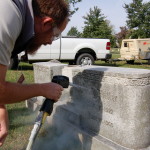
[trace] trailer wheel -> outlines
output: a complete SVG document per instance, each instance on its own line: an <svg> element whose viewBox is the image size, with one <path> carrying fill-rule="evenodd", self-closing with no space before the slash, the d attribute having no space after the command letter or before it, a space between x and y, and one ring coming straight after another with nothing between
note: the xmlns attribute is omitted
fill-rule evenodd
<svg viewBox="0 0 150 150"><path fill-rule="evenodd" d="M94 63L94 57L90 54L86 53L82 53L84 54L79 55L76 61L76 65L93 65Z"/></svg>
<svg viewBox="0 0 150 150"><path fill-rule="evenodd" d="M127 60L127 62L126 60L127 64L134 64L134 60Z"/></svg>

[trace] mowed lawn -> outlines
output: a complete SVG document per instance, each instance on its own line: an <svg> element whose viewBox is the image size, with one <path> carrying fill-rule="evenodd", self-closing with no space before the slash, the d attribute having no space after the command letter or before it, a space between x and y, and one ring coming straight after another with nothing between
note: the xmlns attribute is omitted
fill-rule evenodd
<svg viewBox="0 0 150 150"><path fill-rule="evenodd" d="M9 117L9 133L6 139L5 144L1 147L0 148L2 150L25 150L26 144L27 146L28 141L36 116L37 115L30 110L26 108L25 101L19 103L6 105L8 111ZM20 70L21 68L18 70L9 70L7 73L7 81L16 82L20 75L23 73L25 77L25 83L32 83L34 82L33 75L33 70L32 65L24 64L20 67L22 67L22 71Z"/></svg>
<svg viewBox="0 0 150 150"><path fill-rule="evenodd" d="M126 61L114 61L117 60L119 57L120 59L120 53L118 49L111 49L112 56L112 60L111 60L108 62L101 61L97 61L96 60L95 65L106 66L118 67L131 68L147 69L150 69L150 65L148 65L148 61L146 60L137 60L133 63L135 64L127 64Z"/></svg>
<svg viewBox="0 0 150 150"><path fill-rule="evenodd" d="M9 135L8 135L4 145L1 147L0 148L2 150L25 150L31 131L33 127L33 124L37 115L38 114L34 113L26 108L25 102L19 102L21 103L11 104L7 105L7 109L9 114ZM33 71L33 66L27 63L21 63L19 67L19 70L9 70L7 74L7 81L16 82L20 75L23 73L25 77L25 83L32 83L34 82ZM104 66L123 67L133 68L146 69L150 69L150 65L147 64L147 61L135 61L135 63L131 65L132 64L128 64L124 61L119 61L115 62L115 61L106 62L106 63L103 61L97 61L96 60L95 65L100 66ZM112 59L116 59L120 57L119 51L117 49L113 49L112 52Z"/></svg>

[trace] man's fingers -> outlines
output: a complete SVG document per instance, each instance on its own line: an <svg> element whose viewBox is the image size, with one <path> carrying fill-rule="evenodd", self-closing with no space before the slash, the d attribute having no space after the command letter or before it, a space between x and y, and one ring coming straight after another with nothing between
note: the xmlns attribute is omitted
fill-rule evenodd
<svg viewBox="0 0 150 150"><path fill-rule="evenodd" d="M0 137L0 146L2 146L5 140L7 135L8 135L8 132L1 132Z"/></svg>
<svg viewBox="0 0 150 150"><path fill-rule="evenodd" d="M0 148L3 144L5 139L1 140L0 141Z"/></svg>

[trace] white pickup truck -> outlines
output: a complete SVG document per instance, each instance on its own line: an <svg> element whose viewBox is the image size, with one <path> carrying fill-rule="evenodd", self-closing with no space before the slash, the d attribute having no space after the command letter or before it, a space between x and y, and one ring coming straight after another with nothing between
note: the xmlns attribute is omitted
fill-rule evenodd
<svg viewBox="0 0 150 150"><path fill-rule="evenodd" d="M110 40L108 39L88 38L84 38L68 37L62 37L52 42L54 43L50 44L52 45L45 45L47 46L42 45L38 51L33 55L26 55L26 57L22 56L24 57L20 56L24 53L19 54L18 57L18 58L23 60L24 61L28 60L28 62L47 61L55 59L61 61L69 62L69 64L84 65L90 65L94 64L94 61L97 60L103 60L105 61L111 58L110 47Z"/></svg>

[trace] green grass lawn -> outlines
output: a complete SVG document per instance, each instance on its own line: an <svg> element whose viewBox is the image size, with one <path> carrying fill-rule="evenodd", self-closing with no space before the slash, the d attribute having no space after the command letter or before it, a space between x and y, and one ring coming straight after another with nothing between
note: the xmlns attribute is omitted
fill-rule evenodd
<svg viewBox="0 0 150 150"><path fill-rule="evenodd" d="M4 145L0 148L2 150L24 150L28 142L28 138L29 138L36 116L36 114L35 114L26 108L25 103L26 102L21 102L19 103L7 105L7 110L8 108L10 126L9 127L9 135L8 135ZM25 83L32 83L34 82L33 75L33 66L29 64L25 63L21 63L19 67L19 70L9 70L7 73L7 81L16 82L20 75L23 73L25 77ZM146 61L134 61L136 62L132 65L128 64L124 61L114 62L109 62L105 63L104 61L97 61L96 60L95 65L102 66L107 66L122 67L135 68L146 69L150 69L150 65L148 65ZM112 53L113 59L119 58L120 56L119 52L117 50L113 50Z"/></svg>
<svg viewBox="0 0 150 150"><path fill-rule="evenodd" d="M120 67L131 68L146 69L150 69L150 65L148 65L146 61L142 60L141 62L139 61L135 61L135 63L133 64L127 64L126 61L118 61L114 62L116 61L112 62L106 62L106 63L103 61L97 61L96 60L95 65L101 66L105 66Z"/></svg>
<svg viewBox="0 0 150 150"><path fill-rule="evenodd" d="M19 103L6 105L8 111L9 117L9 133L3 146L1 147L0 148L2 150L24 150L28 142L28 141L36 116L31 110L27 109L25 105L25 102L21 102ZM18 71L14 70L9 70L7 73L7 81L16 82L20 75L23 73L25 77L25 83L30 83L34 82L33 77L33 70L32 65L24 64L23 62L20 67L22 68L22 72L20 69Z"/></svg>
<svg viewBox="0 0 150 150"><path fill-rule="evenodd" d="M113 49L111 50L112 56L112 61L111 61L107 62L101 61L100 60L95 62L95 65L102 66L109 66L118 67L133 68L146 69L150 69L150 64L149 66L147 60L137 60L133 63L135 64L127 64L126 61L113 61L114 60L118 58L120 58L120 54L118 50L119 49Z"/></svg>
<svg viewBox="0 0 150 150"><path fill-rule="evenodd" d="M25 150L25 148L27 144L29 138L33 125L33 123L35 119L35 117L33 117L33 113L25 107L25 102L20 102L22 103L10 104L12 105L7 105L7 109L9 114L9 133L6 139L5 144L0 148L3 150Z"/></svg>

